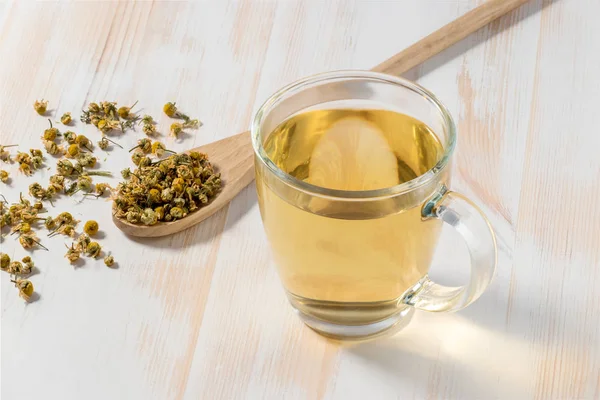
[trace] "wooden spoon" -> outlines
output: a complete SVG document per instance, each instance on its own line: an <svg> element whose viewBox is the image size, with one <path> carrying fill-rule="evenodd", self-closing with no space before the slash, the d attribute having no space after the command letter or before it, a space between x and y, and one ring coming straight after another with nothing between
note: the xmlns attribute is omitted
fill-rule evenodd
<svg viewBox="0 0 600 400"><path fill-rule="evenodd" d="M200 222L209 217L231 201L236 195L254 179L253 158L253 150L250 135L247 131L228 138L189 150L201 152L207 154L211 162L221 174L222 182L222 190L207 206L203 207L180 220L169 222L163 222L150 226L132 224L124 220L114 217L113 220L117 227L129 235L141 237L158 237L178 232L188 228ZM371 70L394 75L399 75L418 65L496 19L527 2L529 0L490 0L429 35L391 58L376 66Z"/></svg>

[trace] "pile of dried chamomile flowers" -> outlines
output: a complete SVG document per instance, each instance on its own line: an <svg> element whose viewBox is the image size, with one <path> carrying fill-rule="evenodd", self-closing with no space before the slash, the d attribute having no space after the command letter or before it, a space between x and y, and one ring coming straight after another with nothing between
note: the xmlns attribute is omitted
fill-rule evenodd
<svg viewBox="0 0 600 400"><path fill-rule="evenodd" d="M13 181L35 175L39 169L48 182L29 182L28 187L29 200L21 192L18 202L10 203L0 194L0 241L13 236L26 251L41 249L52 252L52 246L38 238L63 236L71 241L64 256L69 263L79 265L84 256L90 259L102 258L106 267L116 267L115 257L110 253L106 254L98 240L100 224L91 218L81 226L70 210L49 215L44 203L54 206L54 200L61 196L83 195L77 205L86 199L103 197L114 200L116 216L130 222L152 225L162 221L171 221L182 218L209 202L220 190L221 180L205 155L195 152L189 154L177 154L160 141L144 137L137 139L137 144L131 151L131 159L136 168L133 172L128 168L122 172L123 180L116 189L101 179L113 177L113 172L99 170L97 152L109 156L111 150L124 147L108 136L136 132L136 127L141 126L141 133L147 136L160 136L155 119L150 115L139 115L133 110L138 101L126 106L119 106L115 101L90 102L81 113L79 121L96 127L99 134L97 138L79 133L70 111L55 114L58 120L49 119L40 133L41 149L31 149L27 152L19 151L18 144L0 145L0 160L8 165L15 163L21 174L6 168L0 168L0 181L10 188ZM21 297L28 301L33 300L34 286L27 278L32 274L33 262L29 256L19 261L11 261L9 254L1 253L2 270L8 272ZM170 134L180 138L183 131L200 128L202 123L179 111L174 102L168 102L161 108L167 117L178 120L170 125ZM55 113L48 109L48 100L38 100L32 105L36 113L47 118ZM47 166L52 157L45 156L44 151L57 159ZM41 229L48 231L46 237L40 234Z"/></svg>
<svg viewBox="0 0 600 400"><path fill-rule="evenodd" d="M149 225L153 225L161 221L167 222L181 219L209 202L219 192L221 185L220 174L216 173L205 155L197 152L192 152L188 154L177 154L153 163L139 163L137 168L133 172L128 168L122 171L122 177L128 181L118 184L117 193L114 200L116 217L124 219L131 223ZM148 158L144 155L142 159Z"/></svg>

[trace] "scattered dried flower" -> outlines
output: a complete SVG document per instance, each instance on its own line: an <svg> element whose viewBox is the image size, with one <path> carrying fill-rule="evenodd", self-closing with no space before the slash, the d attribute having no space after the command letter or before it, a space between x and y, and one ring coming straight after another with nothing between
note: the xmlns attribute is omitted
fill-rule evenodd
<svg viewBox="0 0 600 400"><path fill-rule="evenodd" d="M36 112L40 115L44 115L46 112L48 103L49 102L42 99L43 100L36 100L34 103L34 108Z"/></svg>
<svg viewBox="0 0 600 400"><path fill-rule="evenodd" d="M71 114L70 112L67 112L62 115L60 120L62 124L67 125L68 125L71 123L72 119Z"/></svg>

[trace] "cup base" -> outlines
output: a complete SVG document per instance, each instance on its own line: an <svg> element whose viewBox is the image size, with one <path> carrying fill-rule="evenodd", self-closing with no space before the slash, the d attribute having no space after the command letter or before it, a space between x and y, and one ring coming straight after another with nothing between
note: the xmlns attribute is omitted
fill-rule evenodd
<svg viewBox="0 0 600 400"><path fill-rule="evenodd" d="M401 309L396 313L382 320L370 324L356 325L341 325L319 319L302 312L302 311L292 305L293 309L299 316L305 324L319 334L331 339L347 341L359 341L373 339L377 337L392 335L406 327L412 318L414 312L414 308L408 307Z"/></svg>

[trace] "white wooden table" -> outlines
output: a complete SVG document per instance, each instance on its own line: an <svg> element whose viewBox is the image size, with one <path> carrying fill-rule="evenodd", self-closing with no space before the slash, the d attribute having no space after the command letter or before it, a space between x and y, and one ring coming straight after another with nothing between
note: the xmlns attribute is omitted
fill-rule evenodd
<svg viewBox="0 0 600 400"><path fill-rule="evenodd" d="M455 314L417 314L409 327L392 338L347 346L324 339L302 325L288 305L274 269L260 220L253 184L230 205L203 224L171 237L144 240L126 237L111 224L109 201L62 197L50 213L69 210L84 221L93 215L101 224L101 244L115 256L119 268L111 271L98 259L75 269L63 259L65 238L42 239L51 252L37 250L32 254L40 271L31 278L41 298L28 305L19 298L6 273L1 274L1 399L530 399L600 399L600 79L600 2L596 0L535 0L406 75L438 94L454 114L460 129L453 188L471 197L487 212L498 234L499 256L497 276L486 294L470 308ZM307 74L341 68L367 69L482 2L462 0L200 2L196 3L34 2L0 2L0 144L20 143L22 149L41 146L39 137L48 122L31 109L34 99L45 97L55 112L71 111L78 121L79 110L90 101L114 100L124 104L139 100L144 113L154 114L164 132L168 123L159 110L170 99L206 124L182 142L165 139L171 149L182 150L246 130L255 109L277 88ZM457 237L446 231L431 274L447 284L465 280L466 257L448 256L449 250L467 252ZM19 175L14 164L8 167L14 178L10 186L0 185L1 193L13 201L34 181L46 182L52 171L42 171L29 178ZM114 151L100 158L102 168L117 172L130 164L125 151ZM27 254L10 235L1 243L2 251L19 258ZM141 135L138 131L118 139L126 147L131 147ZM75 129L97 139L98 133L77 121ZM54 159L47 157L47 165L54 170Z"/></svg>

